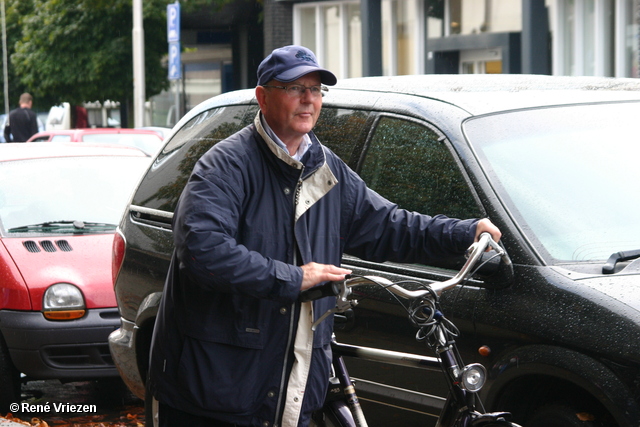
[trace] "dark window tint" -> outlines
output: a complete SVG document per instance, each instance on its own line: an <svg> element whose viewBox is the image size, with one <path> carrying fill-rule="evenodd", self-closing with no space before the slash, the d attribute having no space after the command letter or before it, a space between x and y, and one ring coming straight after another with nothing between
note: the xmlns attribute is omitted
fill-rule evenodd
<svg viewBox="0 0 640 427"><path fill-rule="evenodd" d="M361 172L361 176L373 190L405 209L431 215L442 214L458 218L470 218L480 216L477 205L463 176L449 149L438 133L422 124L390 117L381 117L369 146Z"/></svg>
<svg viewBox="0 0 640 427"><path fill-rule="evenodd" d="M195 117L181 128L168 143L159 155L143 180L133 200L133 204L150 208L164 210L172 212L197 160L216 143L238 131L253 122L258 107L254 104L222 107L204 112Z"/></svg>
<svg viewBox="0 0 640 427"><path fill-rule="evenodd" d="M358 143L363 141L366 121L368 116L367 112L337 108L327 107L323 107L321 114L315 127L314 132L319 139L321 143L328 147L333 151L345 162L350 165L354 162L357 162L357 152L353 152L358 147Z"/></svg>
<svg viewBox="0 0 640 427"><path fill-rule="evenodd" d="M45 142L49 141L49 136L40 136L42 137L35 138L30 142Z"/></svg>

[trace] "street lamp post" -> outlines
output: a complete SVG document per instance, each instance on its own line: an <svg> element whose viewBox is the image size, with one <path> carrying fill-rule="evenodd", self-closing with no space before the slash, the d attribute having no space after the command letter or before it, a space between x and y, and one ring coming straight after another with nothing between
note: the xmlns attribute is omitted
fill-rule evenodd
<svg viewBox="0 0 640 427"><path fill-rule="evenodd" d="M3 60L3 71L4 93L4 98L5 114L8 116L10 110L9 105L9 84L8 80L7 47L6 24L5 8L5 4L4 0L1 0L1 10L2 32L2 38Z"/></svg>
<svg viewBox="0 0 640 427"><path fill-rule="evenodd" d="M145 61L143 19L143 11L142 0L133 0L133 58L134 102L134 127L140 127L144 126L145 103Z"/></svg>

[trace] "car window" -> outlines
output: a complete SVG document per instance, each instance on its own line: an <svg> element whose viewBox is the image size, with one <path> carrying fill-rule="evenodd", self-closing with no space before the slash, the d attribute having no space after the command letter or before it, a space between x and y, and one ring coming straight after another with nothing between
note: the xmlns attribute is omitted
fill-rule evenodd
<svg viewBox="0 0 640 427"><path fill-rule="evenodd" d="M639 103L606 104L602 103L515 111L475 118L463 124L464 130L499 195L536 249L550 263L583 261L594 262L607 260L611 255L640 248L640 201L635 188L640 180L640 169L637 164L640 153L635 124L640 107Z"/></svg>
<svg viewBox="0 0 640 427"><path fill-rule="evenodd" d="M51 142L67 142L71 141L71 135L53 135L51 138Z"/></svg>
<svg viewBox="0 0 640 427"><path fill-rule="evenodd" d="M39 137L35 138L30 142L45 142L49 140L49 136L41 136Z"/></svg>
<svg viewBox="0 0 640 427"><path fill-rule="evenodd" d="M323 107L319 118L314 130L314 132L322 144L328 147L333 151L346 163L353 167L357 162L360 150L357 143L364 141L366 128L365 126L369 113L363 111L337 108Z"/></svg>
<svg viewBox="0 0 640 427"><path fill-rule="evenodd" d="M168 211L172 212L197 160L215 144L253 122L257 111L257 105L239 105L222 107L206 111L196 116L182 127L170 140L159 155L143 180L133 200L133 204L150 208Z"/></svg>
<svg viewBox="0 0 640 427"><path fill-rule="evenodd" d="M457 218L474 218L482 216L469 187L444 139L436 132L423 124L393 117L382 117L377 124L372 138L368 146L360 174L370 188L405 209L431 215L442 214Z"/></svg>
<svg viewBox="0 0 640 427"><path fill-rule="evenodd" d="M134 187L149 164L149 157L128 157L108 155L97 156L63 157L6 161L0 165L0 180L3 184L0 193L0 223L6 232L26 232L19 228L50 222L81 221L87 223L98 223L102 229L106 227L113 230L120 220L124 208ZM33 229L37 232L41 232L46 228L55 232L61 231L53 226ZM78 232L72 227L67 227L67 232ZM87 225L85 232L95 229ZM29 179L24 178L29 172Z"/></svg>

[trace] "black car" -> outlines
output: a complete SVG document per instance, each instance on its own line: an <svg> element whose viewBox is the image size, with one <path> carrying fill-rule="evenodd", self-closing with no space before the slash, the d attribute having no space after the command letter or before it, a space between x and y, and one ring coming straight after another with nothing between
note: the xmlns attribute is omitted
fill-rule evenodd
<svg viewBox="0 0 640 427"><path fill-rule="evenodd" d="M461 218L488 217L504 231L502 240L514 263L443 294L443 309L462 332L459 342L465 361L483 363L490 374L482 395L488 410L511 410L515 421L526 426L573 425L639 426L640 422L640 195L640 146L636 122L640 116L640 80L514 75L455 76L427 75L342 80L326 94L316 134L378 192L407 209ZM123 325L110 336L110 350L124 380L137 395L143 398L151 333L172 250L171 219L176 202L197 159L214 144L252 122L258 109L252 89L218 96L199 105L182 119L142 180L121 223L114 250L117 279L115 287ZM353 360L348 364L367 412L382 414L371 417L370 425L422 425L433 421L443 403L445 385L438 374ZM415 332L399 305L382 293L371 293L355 311L355 318L337 332L338 341L423 354L428 350L414 340ZM357 272L397 278L443 279L453 275L461 260L445 260L429 265L380 264L345 256L342 263Z"/></svg>

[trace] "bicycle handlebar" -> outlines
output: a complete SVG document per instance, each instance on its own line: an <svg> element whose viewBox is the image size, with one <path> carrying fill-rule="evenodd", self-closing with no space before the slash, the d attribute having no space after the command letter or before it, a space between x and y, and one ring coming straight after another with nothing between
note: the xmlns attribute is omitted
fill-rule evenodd
<svg viewBox="0 0 640 427"><path fill-rule="evenodd" d="M329 282L323 285L320 285L301 292L300 297L300 301L311 301L328 296L339 296L338 303L339 307L342 299L346 300L349 288L362 285L375 283L383 286L391 292L400 297L407 299L415 299L420 298L430 292L429 290L409 290L402 287L385 278L376 276L354 276L348 275L343 282ZM511 264L511 260L506 252L498 243L494 241L489 233L486 232L481 234L477 242L474 242L467 250L467 260L463 266L453 278L440 282L435 282L428 284L429 288L439 296L444 291L454 287L465 280L472 274L472 270L480 259L483 253L490 248L496 251L506 265Z"/></svg>
<svg viewBox="0 0 640 427"><path fill-rule="evenodd" d="M303 302L314 301L314 300L329 296L335 296L339 295L340 291L340 282L328 282L328 283L310 288L300 293L299 301ZM350 275L346 275L348 276L344 280L348 280Z"/></svg>

